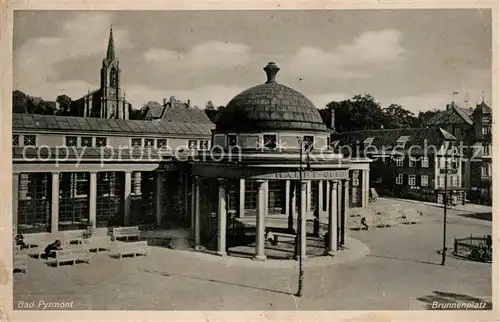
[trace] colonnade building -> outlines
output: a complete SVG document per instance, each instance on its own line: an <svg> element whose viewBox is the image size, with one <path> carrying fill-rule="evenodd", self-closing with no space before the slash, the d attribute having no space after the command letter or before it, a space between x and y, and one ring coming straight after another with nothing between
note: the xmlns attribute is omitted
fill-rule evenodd
<svg viewBox="0 0 500 322"><path fill-rule="evenodd" d="M303 220L312 219L329 224L328 248L333 251L345 242L347 210L352 206L367 206L369 191L369 159L350 157L335 153L330 146L331 131L324 124L318 111L309 99L293 89L278 83L275 78L279 68L272 62L264 68L268 80L235 96L226 106L215 126L200 109L188 108L193 117L176 120L172 117L151 121L145 121L88 117L73 117L13 114L13 222L15 232L39 234L55 234L62 231L83 229L89 227L143 226L161 228L173 227L189 229L196 245L211 243L221 255L226 251L226 233L231 217L256 221L256 258L265 258L264 241L265 217L287 218L290 226L294 226L299 210L304 214Z"/></svg>

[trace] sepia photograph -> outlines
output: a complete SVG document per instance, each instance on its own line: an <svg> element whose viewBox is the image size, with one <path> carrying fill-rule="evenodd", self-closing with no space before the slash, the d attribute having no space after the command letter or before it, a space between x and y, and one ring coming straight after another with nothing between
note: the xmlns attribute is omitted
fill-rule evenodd
<svg viewBox="0 0 500 322"><path fill-rule="evenodd" d="M493 252L498 235L493 229L493 113L495 97L493 78L494 12L491 8L423 9L259 10L12 10L12 87L2 91L12 97L1 113L9 116L9 133L3 139L13 171L2 170L7 185L12 175L12 200L3 199L11 211L12 227L3 224L3 232L12 232L12 258L12 314L21 311L336 311L492 311L494 306Z"/></svg>

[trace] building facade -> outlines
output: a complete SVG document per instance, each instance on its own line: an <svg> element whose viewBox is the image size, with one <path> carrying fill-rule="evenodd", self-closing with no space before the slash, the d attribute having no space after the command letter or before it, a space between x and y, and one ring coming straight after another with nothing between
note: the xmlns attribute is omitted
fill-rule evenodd
<svg viewBox="0 0 500 322"><path fill-rule="evenodd" d="M288 219L289 228L296 231L308 220L327 223L329 235L328 248L331 253L346 242L346 213L350 206L350 178L361 187L360 204L366 206L368 199L369 160L365 158L345 158L331 149L329 143L330 133L313 104L300 93L275 81L277 66L271 63L266 66L267 82L244 91L231 100L214 126L203 111L196 108L182 108L182 113L175 107L164 109L161 119L152 121L115 119L103 117L73 117L13 114L13 219L15 232L45 235L89 227L143 226L160 228L177 227L190 229L195 244L212 245L222 256L227 250L226 236L231 218L255 221L257 243L255 259L265 259L264 242L265 217ZM351 174L354 170L368 174L355 177ZM299 211L303 216L303 222L297 220ZM302 235L305 240L305 228Z"/></svg>
<svg viewBox="0 0 500 322"><path fill-rule="evenodd" d="M474 107L461 107L453 101L447 105L447 109L429 120L429 126L438 126L444 129L456 137L456 144L460 146L464 156L462 163L462 184L467 194L467 199L473 202L477 202L491 205L492 199L492 162L491 158L492 148L492 110L484 101Z"/></svg>
<svg viewBox="0 0 500 322"><path fill-rule="evenodd" d="M370 175L370 186L376 189L377 193L383 196L387 196L442 203L444 194L446 180L446 188L449 193L449 202L453 204L465 203L464 190L462 186L462 164L460 155L452 152L456 142L456 138L446 131L440 128L422 128L420 129L398 129L376 130L336 133L332 137L332 143L334 150L345 155L365 156L372 159Z"/></svg>

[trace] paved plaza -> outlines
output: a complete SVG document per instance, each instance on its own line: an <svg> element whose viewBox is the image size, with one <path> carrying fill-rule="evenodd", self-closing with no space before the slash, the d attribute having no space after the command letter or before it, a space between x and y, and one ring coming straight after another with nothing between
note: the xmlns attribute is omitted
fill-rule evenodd
<svg viewBox="0 0 500 322"><path fill-rule="evenodd" d="M349 232L350 239L346 245L353 249L346 249L333 258L311 258L305 265L305 285L302 297L298 298L292 295L297 289L297 270L295 261L288 261L280 266L276 260L261 262L232 257L225 258L188 251L179 251L158 247L150 247L150 254L145 257L126 258L121 260L111 258L105 251L94 256L90 264L65 265L59 268L49 267L42 260L28 259L28 274L16 273L14 279L14 309L20 300L47 298L74 301L74 309L172 310L345 310L426 309L433 301L454 302L475 298L491 301L491 264L470 261L449 256L445 266L439 266L441 258L438 252L442 244L442 208L422 203L419 208L423 213L423 223ZM447 247L452 247L454 237L491 234L491 221L475 218L462 210L449 210ZM381 199L381 203L398 202L404 207L416 207L414 203L398 200Z"/></svg>

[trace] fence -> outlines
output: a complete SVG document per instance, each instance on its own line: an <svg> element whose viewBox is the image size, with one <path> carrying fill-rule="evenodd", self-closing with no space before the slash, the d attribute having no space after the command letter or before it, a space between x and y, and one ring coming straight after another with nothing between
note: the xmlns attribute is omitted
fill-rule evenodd
<svg viewBox="0 0 500 322"><path fill-rule="evenodd" d="M454 248L453 253L455 256L467 258L469 259L487 262L492 262L492 242L491 235L486 235L482 237L474 237L471 235L470 237L462 238L454 238Z"/></svg>

